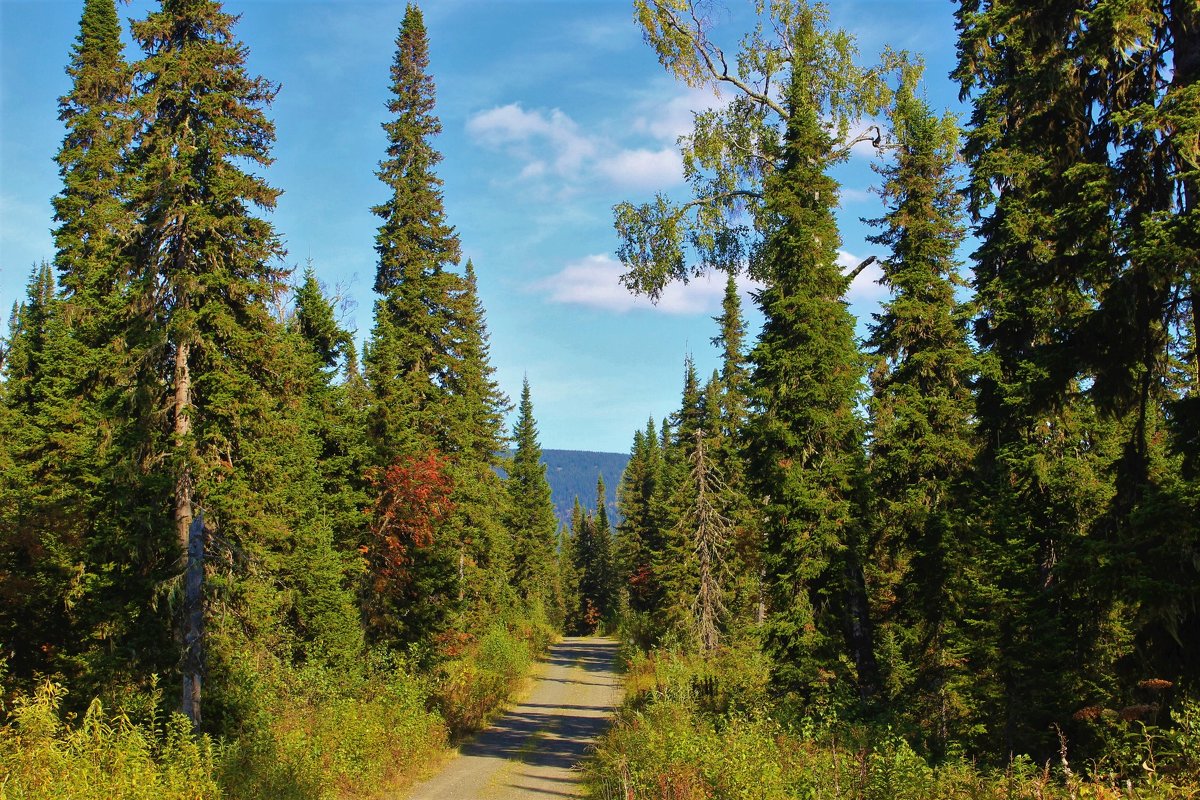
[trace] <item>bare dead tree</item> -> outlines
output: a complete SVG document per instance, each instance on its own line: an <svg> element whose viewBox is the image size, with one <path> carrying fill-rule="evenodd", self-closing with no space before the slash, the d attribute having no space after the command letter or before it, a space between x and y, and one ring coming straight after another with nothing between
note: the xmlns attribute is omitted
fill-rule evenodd
<svg viewBox="0 0 1200 800"><path fill-rule="evenodd" d="M697 566L697 590L692 609L702 653L709 654L719 646L720 621L728 613L723 601L724 590L723 582L728 570L723 556L733 528L732 522L721 512L719 505L723 485L706 451L703 432L698 430L695 435L696 445L690 458L691 478L695 492L695 499L679 524L688 526Z"/></svg>

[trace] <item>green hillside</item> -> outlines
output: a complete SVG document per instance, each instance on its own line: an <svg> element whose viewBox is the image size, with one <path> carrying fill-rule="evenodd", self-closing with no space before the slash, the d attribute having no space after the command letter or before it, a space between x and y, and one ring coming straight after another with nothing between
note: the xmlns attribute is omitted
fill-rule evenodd
<svg viewBox="0 0 1200 800"><path fill-rule="evenodd" d="M547 479L550 485L557 518L564 523L569 523L571 511L576 496L585 508L595 510L596 484L598 476L603 476L607 491L607 501L610 517L616 519L615 499L617 486L625 466L629 460L629 454L566 450L548 450L543 450L543 461L547 467Z"/></svg>

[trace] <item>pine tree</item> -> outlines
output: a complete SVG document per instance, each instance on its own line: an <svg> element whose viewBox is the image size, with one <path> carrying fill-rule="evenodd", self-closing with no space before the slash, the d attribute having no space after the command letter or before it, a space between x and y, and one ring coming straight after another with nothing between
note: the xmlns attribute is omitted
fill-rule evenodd
<svg viewBox="0 0 1200 800"><path fill-rule="evenodd" d="M878 169L884 180L881 192L888 214L873 223L882 230L870 240L891 250L882 263L882 283L894 292L876 317L867 346L877 362L870 375L873 391L870 406L871 587L880 624L880 644L887 694L922 726L935 751L940 751L968 725L969 702L962 696L965 682L964 568L972 556L964 510L968 504L968 477L975 449L971 384L976 362L967 341L965 314L954 296L960 282L954 257L963 233L954 173L959 134L952 116L935 117L913 91L914 73L900 85L893 112L895 161Z"/></svg>
<svg viewBox="0 0 1200 800"><path fill-rule="evenodd" d="M685 357L684 383L680 407L672 419L672 426L674 430L674 445L682 450L684 458L689 455L695 440L695 433L703 427L704 414L703 397L693 357L689 354Z"/></svg>
<svg viewBox="0 0 1200 800"><path fill-rule="evenodd" d="M432 77L428 75L428 41L421 10L409 4L397 37L388 110L394 117L383 125L388 139L387 156L376 173L391 193L387 200L371 210L382 220L376 238L378 261L374 290L380 297L375 306L375 325L365 360L366 377L374 396L371 412L372 435L382 464L395 457L449 449L442 421L450 403L448 383L453 357L451 301L461 279L446 268L458 262L460 249L456 233L445 221L440 182L433 170L442 158L429 141L442 130L434 113L435 91Z"/></svg>
<svg viewBox="0 0 1200 800"><path fill-rule="evenodd" d="M515 450L507 472L506 487L509 497L506 527L512 539L512 583L519 596L530 606L540 605L549 612L558 603L553 591L557 563L555 559L558 527L538 440L528 379L524 379L517 420L513 430Z"/></svg>
<svg viewBox="0 0 1200 800"><path fill-rule="evenodd" d="M153 435L149 447L163 447L164 464L173 482L170 500L181 570L187 573L180 637L184 648L183 709L198 725L204 667L201 587L206 538L216 533L233 541L245 536L269 541L276 525L256 525L264 519L254 498L261 489L245 460L254 458L256 438L273 404L261 379L279 340L265 303L282 290L283 271L277 265L283 249L271 225L251 210L273 208L279 192L245 170L244 164L269 165L273 127L261 110L273 100L276 87L245 72L246 51L232 36L236 19L211 0L164 0L162 9L133 24L134 35L148 55L137 67L140 116L145 126L131 160L138 179L131 203L139 218L134 295L154 302L130 315L130 338L138 341L143 358L139 389L161 395L166 411L164 442ZM197 505L208 512L202 524ZM165 388L155 376L166 375Z"/></svg>
<svg viewBox="0 0 1200 800"><path fill-rule="evenodd" d="M614 548L614 534L608 514L607 490L601 473L597 478L596 494L595 533L597 544L597 558L598 566L596 583L598 587L597 596L603 619L611 622L617 611L617 578Z"/></svg>

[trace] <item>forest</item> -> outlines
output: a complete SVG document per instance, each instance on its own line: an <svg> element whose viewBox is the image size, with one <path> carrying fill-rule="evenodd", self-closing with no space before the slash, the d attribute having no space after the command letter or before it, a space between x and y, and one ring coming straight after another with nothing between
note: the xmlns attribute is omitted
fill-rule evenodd
<svg viewBox="0 0 1200 800"><path fill-rule="evenodd" d="M529 380L515 406L498 387L475 269L443 204L435 88L423 11L408 4L396 40L377 179L373 326L361 347L312 268L292 271L269 215L280 193L257 174L272 162L274 83L249 71L235 16L216 0L171 0L130 26L137 57L126 54L115 0L85 0L64 98L52 258L34 268L0 353L0 797L345 798L394 796L511 698L533 662L559 635L604 633L622 640L627 701L584 771L593 798L1180 798L1200 796L1200 208L1200 9L1193 0L958 0L955 73L968 119L930 108L921 54L891 49L866 56L819 2L784 0L757 5L758 25L730 35L708 0L634 0L634 19L669 77L722 95L678 142L688 192L613 207L615 246L629 291L657 299L671 284L722 273L727 290L712 332L721 367L705 377L686 359L679 403L635 432L610 516L604 479L561 527L550 494ZM879 151L875 254L849 270L840 264L836 168L863 144ZM861 339L845 299L851 281L874 262L890 295ZM749 326L736 280L753 279L761 331Z"/></svg>

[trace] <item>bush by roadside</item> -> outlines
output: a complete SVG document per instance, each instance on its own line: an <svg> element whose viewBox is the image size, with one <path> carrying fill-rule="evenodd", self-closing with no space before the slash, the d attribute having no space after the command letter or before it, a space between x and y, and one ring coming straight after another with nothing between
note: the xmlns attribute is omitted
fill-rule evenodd
<svg viewBox="0 0 1200 800"><path fill-rule="evenodd" d="M1183 703L1174 715L1175 728L1157 731L1141 725L1128 731L1128 746L1138 752L1122 754L1122 762L1136 765L1136 770L1112 770L1115 759L1102 759L1085 767L1071 764L1065 743L1061 758L1041 765L1020 756L1000 770L987 770L962 758L931 765L889 728L849 727L833 721L802 720L787 727L772 718L765 690L765 665L728 651L710 660L662 651L629 658L627 703L610 732L600 741L588 775L591 797L602 800L785 800L822 797L827 800L1112 800L1171 800L1200 797L1200 703Z"/></svg>
<svg viewBox="0 0 1200 800"><path fill-rule="evenodd" d="M0 725L0 800L141 800L362 800L393 795L441 758L452 738L478 730L517 691L534 658L547 649L555 634L545 623L517 619L496 621L479 637L455 637L453 647L431 676L423 676L402 658L383 652L368 653L358 668L349 671L319 664L292 666L268 653L239 649L220 666L229 687L216 711L233 721L220 738L193 735L189 722L181 715L137 721L122 713L108 713L97 700L78 720L62 711L63 686L47 681L31 694L13 694Z"/></svg>

